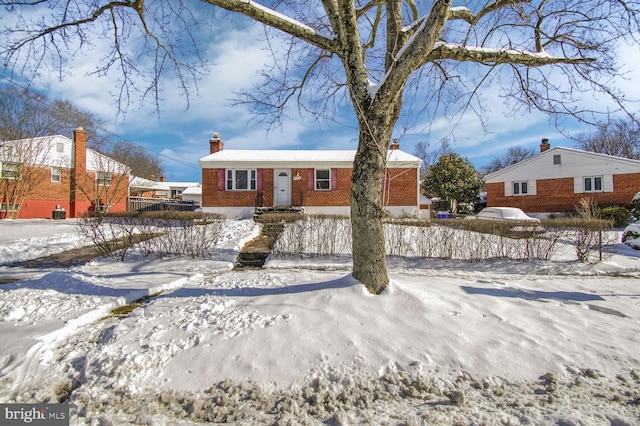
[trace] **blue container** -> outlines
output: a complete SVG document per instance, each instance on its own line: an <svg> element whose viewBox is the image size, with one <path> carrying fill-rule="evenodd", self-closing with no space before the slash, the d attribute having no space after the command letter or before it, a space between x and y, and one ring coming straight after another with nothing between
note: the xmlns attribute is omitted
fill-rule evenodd
<svg viewBox="0 0 640 426"><path fill-rule="evenodd" d="M440 211L438 212L437 213L437 219L445 219L449 218L449 213L445 211Z"/></svg>

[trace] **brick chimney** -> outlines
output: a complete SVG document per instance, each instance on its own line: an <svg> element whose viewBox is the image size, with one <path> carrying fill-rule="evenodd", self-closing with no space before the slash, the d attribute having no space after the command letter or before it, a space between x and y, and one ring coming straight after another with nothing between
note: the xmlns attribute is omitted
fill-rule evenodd
<svg viewBox="0 0 640 426"><path fill-rule="evenodd" d="M219 151L222 151L224 145L219 133L215 132L209 142L210 142L210 154L213 154Z"/></svg>
<svg viewBox="0 0 640 426"><path fill-rule="evenodd" d="M159 182L165 182L165 178L162 174L159 178Z"/></svg>
<svg viewBox="0 0 640 426"><path fill-rule="evenodd" d="M82 173L86 172L86 159L87 137L87 132L81 127L77 127L73 133L74 137L73 146L74 151L73 160L73 165L76 173Z"/></svg>
<svg viewBox="0 0 640 426"><path fill-rule="evenodd" d="M83 210L83 198L81 189L86 180L86 162L87 132L81 127L77 127L73 133L73 168L70 173L69 214L69 218L76 218Z"/></svg>
<svg viewBox="0 0 640 426"><path fill-rule="evenodd" d="M550 146L549 141L547 138L543 138L541 141L540 148L540 152L544 152L550 149Z"/></svg>
<svg viewBox="0 0 640 426"><path fill-rule="evenodd" d="M399 143L397 139L393 139L392 142L389 147L390 150L399 150L400 148L400 147Z"/></svg>

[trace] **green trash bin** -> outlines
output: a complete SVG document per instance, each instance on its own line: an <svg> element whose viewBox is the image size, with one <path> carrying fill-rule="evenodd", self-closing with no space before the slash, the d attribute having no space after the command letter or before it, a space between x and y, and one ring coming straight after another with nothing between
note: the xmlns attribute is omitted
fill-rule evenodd
<svg viewBox="0 0 640 426"><path fill-rule="evenodd" d="M57 220L66 219L66 211L62 209L57 209L52 211L52 219Z"/></svg>

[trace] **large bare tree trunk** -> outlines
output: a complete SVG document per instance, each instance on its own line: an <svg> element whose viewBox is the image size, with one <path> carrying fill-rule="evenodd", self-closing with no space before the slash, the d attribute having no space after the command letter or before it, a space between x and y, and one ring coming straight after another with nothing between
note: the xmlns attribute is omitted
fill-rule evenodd
<svg viewBox="0 0 640 426"><path fill-rule="evenodd" d="M353 276L364 284L369 291L374 294L380 294L389 284L386 266L386 254L384 232L382 220L384 213L382 190L388 142L390 138L390 131L385 129L377 135L373 135L368 131L361 128L359 138L359 147L353 166L351 193L352 250L353 262Z"/></svg>

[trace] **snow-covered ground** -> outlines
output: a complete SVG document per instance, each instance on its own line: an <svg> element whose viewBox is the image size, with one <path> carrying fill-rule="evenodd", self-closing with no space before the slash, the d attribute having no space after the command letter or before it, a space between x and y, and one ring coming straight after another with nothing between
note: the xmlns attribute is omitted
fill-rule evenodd
<svg viewBox="0 0 640 426"><path fill-rule="evenodd" d="M0 282L19 279L0 286L0 402L69 402L74 425L185 425L208 421L241 424L405 424L497 424L640 425L640 260L638 252L621 244L612 244L604 261L588 265L560 258L548 261L493 260L477 263L409 258L389 260L391 287L384 295L371 296L350 276L349 259L271 259L263 270L233 270L233 263L239 247L259 231L252 221L231 221L215 254L207 259L145 257L133 251L124 262L107 257L67 269L30 269L0 266ZM0 265L85 245L72 220L1 221L0 226ZM145 296L150 296L129 314L117 318L110 311Z"/></svg>

